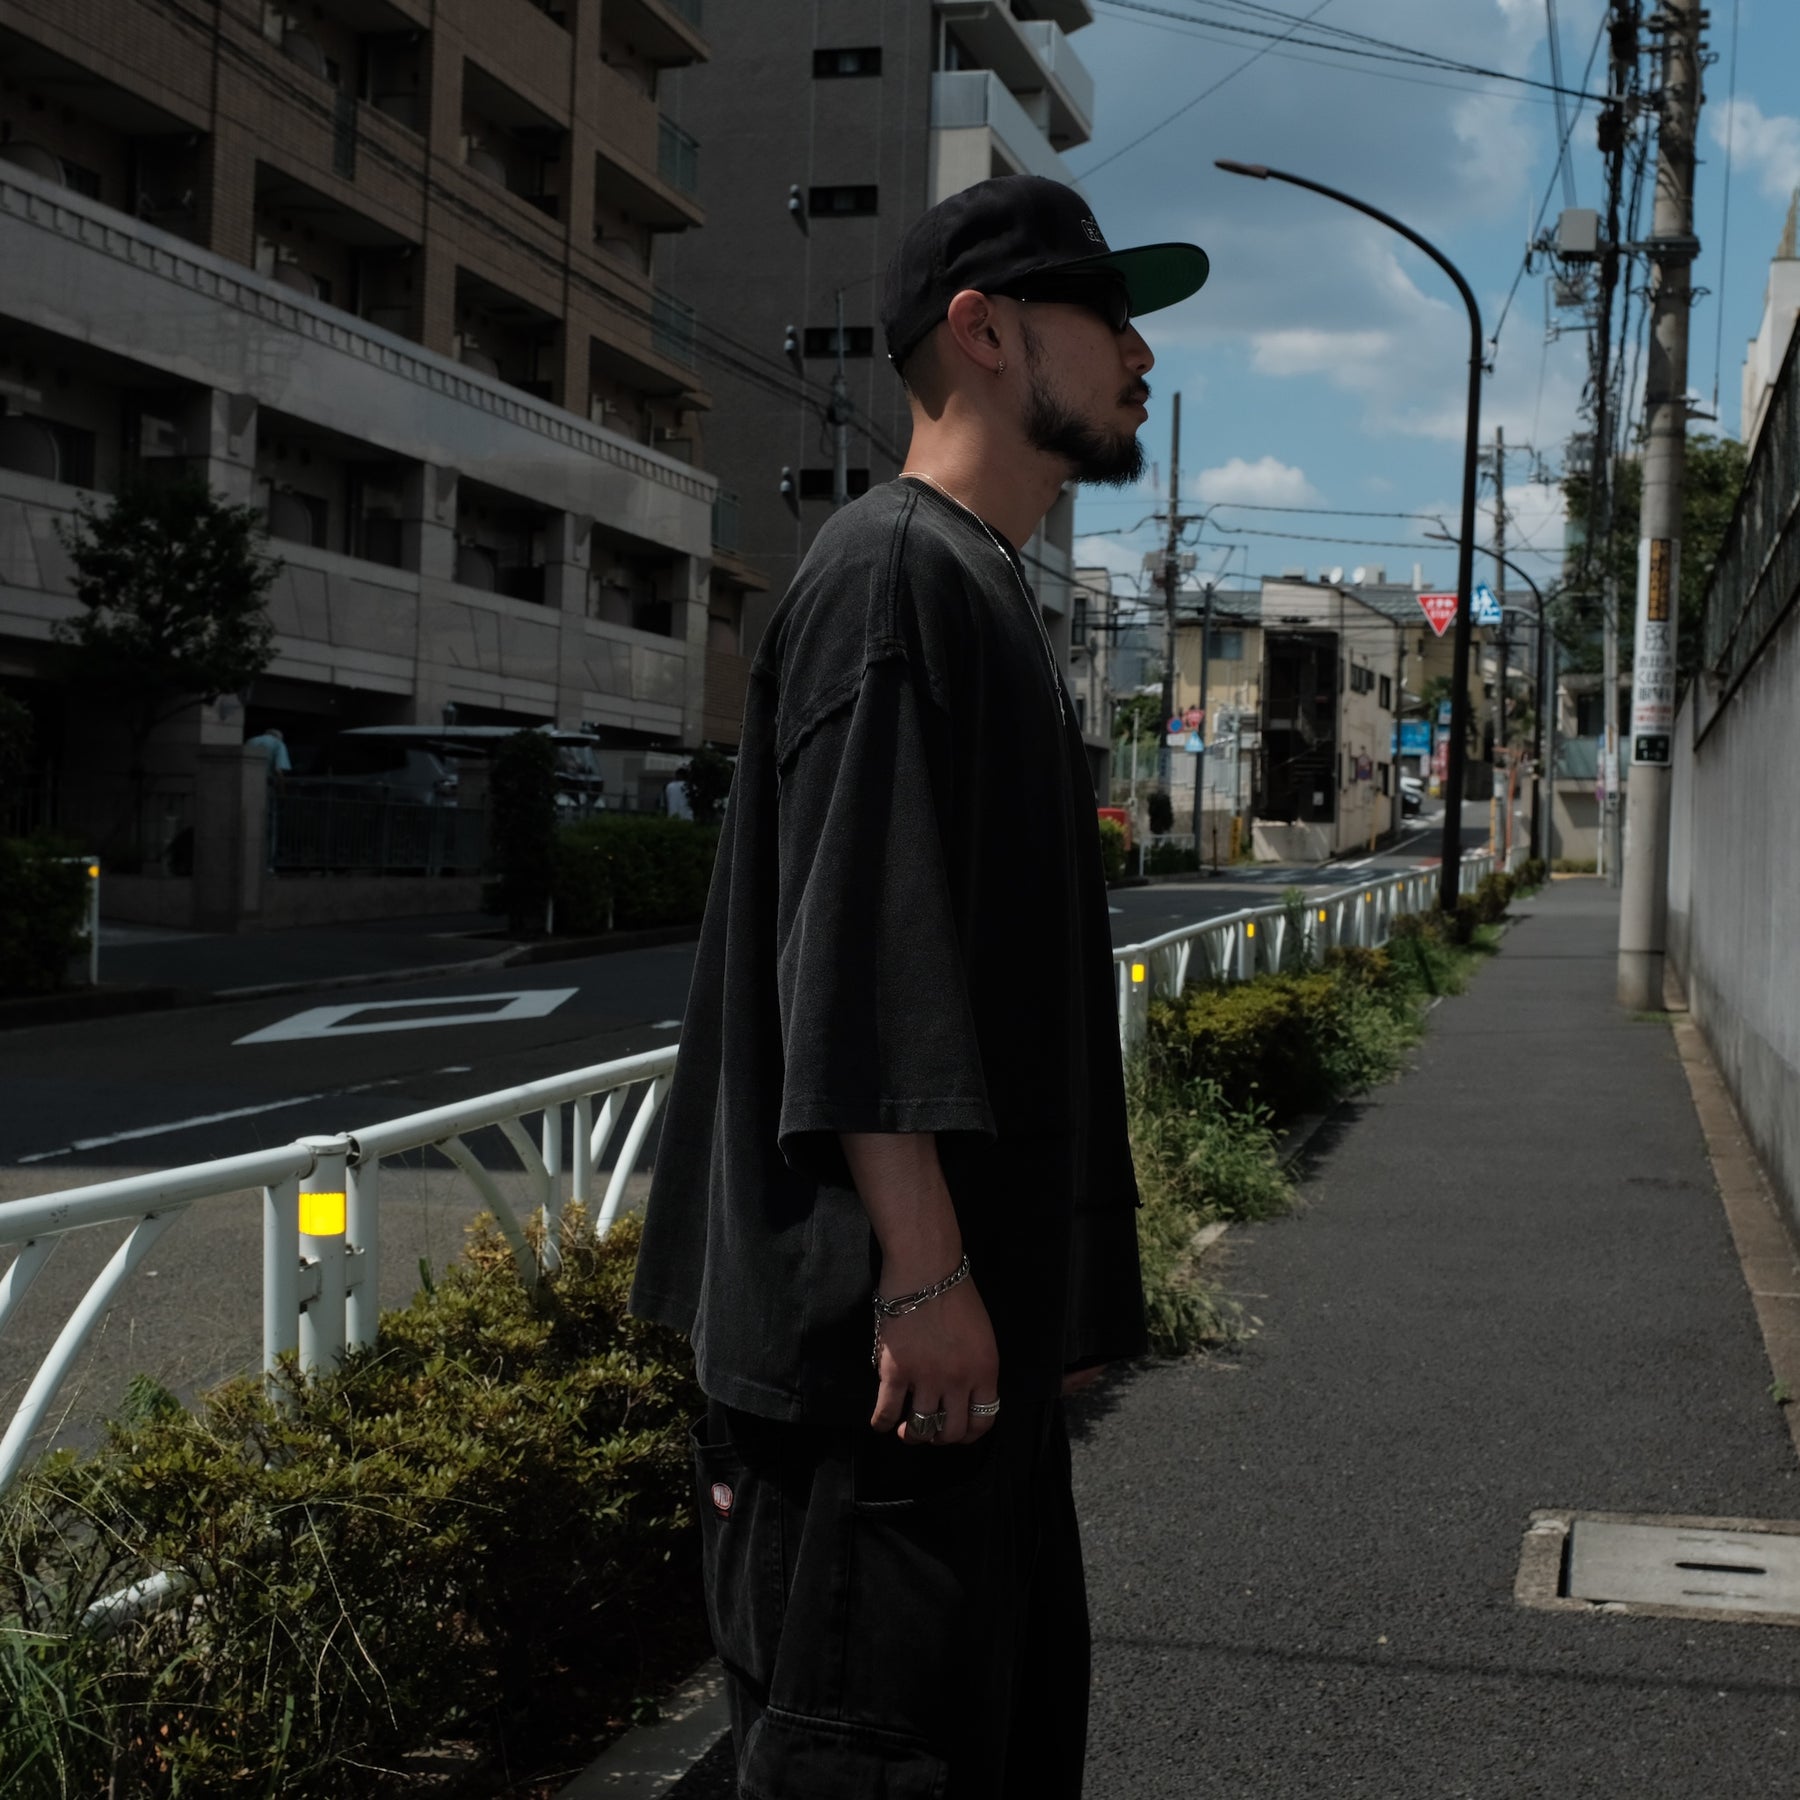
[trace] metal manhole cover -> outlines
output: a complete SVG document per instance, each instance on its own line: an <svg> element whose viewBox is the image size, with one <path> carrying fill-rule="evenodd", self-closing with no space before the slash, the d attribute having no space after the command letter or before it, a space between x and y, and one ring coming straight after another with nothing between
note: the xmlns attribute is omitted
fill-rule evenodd
<svg viewBox="0 0 1800 1800"><path fill-rule="evenodd" d="M1800 1625L1800 1522L1548 1512L1533 1513L1514 1592L1520 1603L1541 1609L1590 1613L1595 1611Z"/></svg>

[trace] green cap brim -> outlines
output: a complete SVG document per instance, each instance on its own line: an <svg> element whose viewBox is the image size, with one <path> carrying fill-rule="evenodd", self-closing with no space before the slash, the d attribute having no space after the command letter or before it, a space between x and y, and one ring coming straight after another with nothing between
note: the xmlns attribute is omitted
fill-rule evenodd
<svg viewBox="0 0 1800 1800"><path fill-rule="evenodd" d="M1132 248L1054 266L1057 275L1104 271L1115 272L1125 283L1134 317L1157 311L1189 298L1205 284L1211 268L1205 251L1194 244L1166 243Z"/></svg>

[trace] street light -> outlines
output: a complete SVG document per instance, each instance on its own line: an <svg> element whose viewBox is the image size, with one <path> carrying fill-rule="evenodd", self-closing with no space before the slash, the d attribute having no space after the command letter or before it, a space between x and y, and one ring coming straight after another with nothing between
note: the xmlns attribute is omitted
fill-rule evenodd
<svg viewBox="0 0 1800 1800"><path fill-rule="evenodd" d="M1258 165L1218 159L1215 166L1228 173L1258 180L1277 180L1323 195L1380 222L1408 240L1440 266L1450 278L1464 301L1471 329L1463 485L1457 583L1458 605L1454 642L1451 731L1439 885L1439 905L1446 913L1455 909L1460 882L1462 797L1465 776L1475 519L1477 493L1483 338L1478 302L1462 274L1436 247L1396 218L1365 202L1308 178Z"/></svg>
<svg viewBox="0 0 1800 1800"><path fill-rule="evenodd" d="M1538 622L1538 682L1540 795L1544 782L1550 783L1550 793L1554 795L1554 696L1551 669L1553 641L1544 596L1532 576L1508 556L1490 548L1482 550L1524 581L1534 597ZM1534 820L1533 852L1545 862L1549 861L1552 805L1540 805L1542 824L1539 830ZM1457 541L1448 533L1427 532L1425 538L1450 543ZM1504 721L1504 653L1499 678L1502 701L1502 726Z"/></svg>

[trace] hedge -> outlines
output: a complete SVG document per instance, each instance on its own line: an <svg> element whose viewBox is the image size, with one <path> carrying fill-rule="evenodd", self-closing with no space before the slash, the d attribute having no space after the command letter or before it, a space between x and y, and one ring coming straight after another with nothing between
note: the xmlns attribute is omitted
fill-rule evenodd
<svg viewBox="0 0 1800 1800"><path fill-rule="evenodd" d="M1126 844L1124 828L1117 820L1102 818L1098 823L1101 858L1105 877L1109 882L1121 879L1126 874Z"/></svg>
<svg viewBox="0 0 1800 1800"><path fill-rule="evenodd" d="M86 868L79 858L70 858L60 846L39 841L0 839L0 995L46 992L64 985L69 960L79 943L88 905Z"/></svg>
<svg viewBox="0 0 1800 1800"><path fill-rule="evenodd" d="M554 865L556 926L559 932L581 934L697 921L704 913L719 837L718 828L681 819L619 813L598 815L562 829L556 837Z"/></svg>
<svg viewBox="0 0 1800 1800"><path fill-rule="evenodd" d="M194 1413L147 1385L91 1455L55 1454L22 1477L0 1511L0 1766L14 1800L106 1793L123 1800L210 1793L348 1797L392 1792L422 1751L462 1741L466 1792L498 1793L502 1768L545 1767L572 1738L578 1762L597 1737L704 1655L686 1425L703 1408L685 1343L624 1313L638 1232L626 1218L599 1244L576 1207L564 1219L561 1268L530 1293L491 1224L474 1233L465 1260L383 1321L379 1345L273 1403L259 1381L236 1381L205 1396ZM91 1603L160 1571L179 1582L176 1602L108 1634L81 1627Z"/></svg>

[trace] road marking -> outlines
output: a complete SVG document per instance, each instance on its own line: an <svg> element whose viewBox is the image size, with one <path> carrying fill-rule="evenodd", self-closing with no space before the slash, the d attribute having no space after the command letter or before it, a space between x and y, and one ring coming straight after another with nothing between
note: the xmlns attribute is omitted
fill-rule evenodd
<svg viewBox="0 0 1800 1800"><path fill-rule="evenodd" d="M416 1077L404 1076L371 1081L143 1127L106 1135L80 1139L58 1149L24 1155L16 1159L19 1164L30 1164L116 1144L258 1115L299 1105L402 1085ZM468 1066L458 1065L435 1070L433 1074L468 1073Z"/></svg>
<svg viewBox="0 0 1800 1800"><path fill-rule="evenodd" d="M527 990L370 1003L358 1003L312 1008L234 1040L237 1046L491 1022L508 1022L546 1017L580 990L572 987L546 990ZM417 1016L421 1009L451 1006L482 1009ZM346 1023L367 1015L384 1015L366 1023Z"/></svg>

